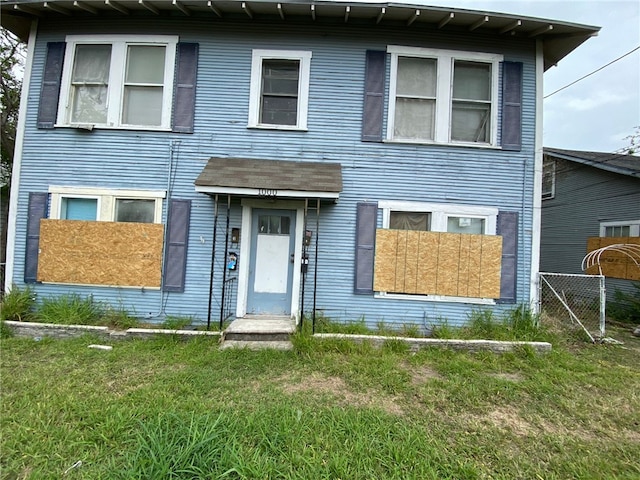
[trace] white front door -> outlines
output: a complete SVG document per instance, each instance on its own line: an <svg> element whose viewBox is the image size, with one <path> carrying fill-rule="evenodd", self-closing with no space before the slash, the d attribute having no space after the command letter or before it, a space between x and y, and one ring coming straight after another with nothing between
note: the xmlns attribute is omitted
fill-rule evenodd
<svg viewBox="0 0 640 480"><path fill-rule="evenodd" d="M292 293L295 252L295 237L296 211L291 210L259 209L253 209L252 220L251 249L249 263L248 292L247 299L247 314L264 314L287 315L291 314Z"/></svg>

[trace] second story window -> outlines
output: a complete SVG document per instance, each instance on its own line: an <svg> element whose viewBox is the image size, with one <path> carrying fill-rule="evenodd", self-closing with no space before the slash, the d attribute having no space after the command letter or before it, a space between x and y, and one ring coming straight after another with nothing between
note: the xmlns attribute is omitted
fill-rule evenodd
<svg viewBox="0 0 640 480"><path fill-rule="evenodd" d="M391 55L391 80L387 140L404 142L458 144L497 146L498 64L503 59L501 55L408 47L389 46L388 51Z"/></svg>
<svg viewBox="0 0 640 480"><path fill-rule="evenodd" d="M250 98L249 127L291 130L307 130L307 117L311 52L301 51L253 50Z"/></svg>
<svg viewBox="0 0 640 480"><path fill-rule="evenodd" d="M108 35L104 36L68 36L62 80L61 99L57 124L62 125L88 125L100 127L115 128L170 129L174 68L177 38L165 36L130 36Z"/></svg>

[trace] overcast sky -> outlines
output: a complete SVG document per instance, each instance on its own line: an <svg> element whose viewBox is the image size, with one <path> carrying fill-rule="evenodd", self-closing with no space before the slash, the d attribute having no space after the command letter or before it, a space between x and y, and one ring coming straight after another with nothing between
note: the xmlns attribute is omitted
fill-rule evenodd
<svg viewBox="0 0 640 480"><path fill-rule="evenodd" d="M612 152L629 144L625 137L634 133L634 127L640 126L640 49L634 53L570 87L544 100L544 146L567 149ZM547 95L632 50L640 45L640 0L563 0L556 1L540 0L472 0L434 0L415 2L438 6L445 6L506 13L512 13L602 27L599 35L588 40L544 74L544 93Z"/></svg>

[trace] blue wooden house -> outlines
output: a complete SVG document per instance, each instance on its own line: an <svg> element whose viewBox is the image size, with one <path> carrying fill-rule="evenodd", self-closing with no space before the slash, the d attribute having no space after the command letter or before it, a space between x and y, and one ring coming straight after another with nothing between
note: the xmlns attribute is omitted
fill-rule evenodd
<svg viewBox="0 0 640 480"><path fill-rule="evenodd" d="M282 315L297 319L318 313L335 320L428 325L444 320L460 325L475 308L506 309L534 303L539 244L542 161L542 73L599 31L596 27L497 13L392 3L356 3L332 1L216 1L194 0L6 1L1 2L2 24L29 42L13 172L5 288L30 284L40 297L75 292L153 319L169 315L191 315L203 322L257 315Z"/></svg>

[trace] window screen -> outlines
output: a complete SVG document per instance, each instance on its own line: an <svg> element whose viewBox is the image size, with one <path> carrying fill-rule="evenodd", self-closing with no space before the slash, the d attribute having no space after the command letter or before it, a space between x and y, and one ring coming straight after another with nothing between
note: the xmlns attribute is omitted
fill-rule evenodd
<svg viewBox="0 0 640 480"><path fill-rule="evenodd" d="M155 200L125 199L116 199L115 221L120 222L153 223L155 215Z"/></svg>
<svg viewBox="0 0 640 480"><path fill-rule="evenodd" d="M454 66L451 136L452 140L472 142L489 142L490 137L491 111L491 64L463 61L455 61Z"/></svg>
<svg viewBox="0 0 640 480"><path fill-rule="evenodd" d="M436 99L436 60L432 59L409 57L399 57L398 62L394 130L394 136L398 138L413 139L426 139L430 140L434 138L435 109Z"/></svg>
<svg viewBox="0 0 640 480"><path fill-rule="evenodd" d="M298 96L298 88L300 64L300 60L263 60L262 67L262 84L260 116L260 123L279 125L297 125Z"/></svg>
<svg viewBox="0 0 640 480"><path fill-rule="evenodd" d="M99 124L106 123L107 119L109 73L111 61L111 45L77 45L76 50L72 78L72 92L71 123L84 123Z"/></svg>
<svg viewBox="0 0 640 480"><path fill-rule="evenodd" d="M128 47L125 77L124 96L124 102L122 116L122 123L130 125L142 125L157 126L162 124L162 113L163 91L166 47L162 46L145 46L137 45Z"/></svg>

